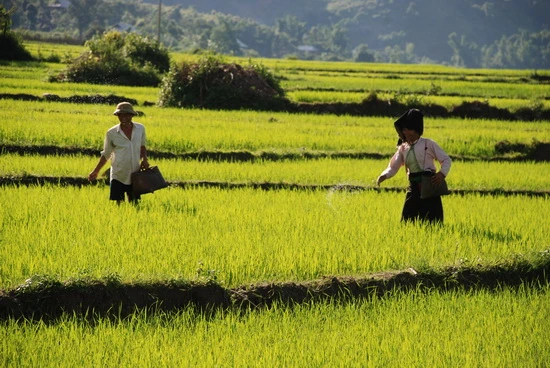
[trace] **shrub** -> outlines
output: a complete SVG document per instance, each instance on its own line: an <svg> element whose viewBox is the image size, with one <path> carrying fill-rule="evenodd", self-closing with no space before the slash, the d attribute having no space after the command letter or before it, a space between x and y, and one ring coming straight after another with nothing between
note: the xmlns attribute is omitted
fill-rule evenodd
<svg viewBox="0 0 550 368"><path fill-rule="evenodd" d="M211 54L203 56L197 63L182 62L178 65L173 65L169 72L162 81L159 105L167 107L197 107L227 109L240 109L244 108L266 110L282 110L287 106L288 102L276 76L262 65L249 63L246 67L233 63L228 64L219 56Z"/></svg>
<svg viewBox="0 0 550 368"><path fill-rule="evenodd" d="M0 5L0 60L29 61L33 60L32 55L25 49L17 35L11 31L11 15L15 12L15 8L8 10L2 5Z"/></svg>
<svg viewBox="0 0 550 368"><path fill-rule="evenodd" d="M50 79L50 81L61 81L81 83L104 84L108 84L138 86L155 86L159 84L160 78L155 70L149 66L140 68L133 64L126 62L123 58L119 57L112 58L107 61L100 59L88 51L72 61L65 71Z"/></svg>
<svg viewBox="0 0 550 368"><path fill-rule="evenodd" d="M23 61L29 61L33 60L31 55L24 47L17 36L13 32L9 32L4 35L0 35L0 59L4 60Z"/></svg>
<svg viewBox="0 0 550 368"><path fill-rule="evenodd" d="M115 31L96 36L85 43L90 50L85 52L71 62L65 71L50 80L103 84L112 84L136 86L157 86L161 80L161 74L169 70L170 61L168 51L156 42L136 34L125 34Z"/></svg>
<svg viewBox="0 0 550 368"><path fill-rule="evenodd" d="M150 66L162 73L164 73L168 71L170 67L170 60L168 52L164 47L162 47L156 42L147 37L142 37L134 33L130 33L125 37L124 52L125 56L129 58L138 65L143 67Z"/></svg>

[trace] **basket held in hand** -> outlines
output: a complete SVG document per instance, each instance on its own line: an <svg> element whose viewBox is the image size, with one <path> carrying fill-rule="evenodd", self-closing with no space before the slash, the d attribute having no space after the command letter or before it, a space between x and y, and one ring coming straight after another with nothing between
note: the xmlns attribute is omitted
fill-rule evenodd
<svg viewBox="0 0 550 368"><path fill-rule="evenodd" d="M152 193L157 190L168 187L168 183L164 179L158 167L156 166L152 166L147 169L139 171L133 173L131 178L132 182L133 191L134 195L139 195L148 193Z"/></svg>

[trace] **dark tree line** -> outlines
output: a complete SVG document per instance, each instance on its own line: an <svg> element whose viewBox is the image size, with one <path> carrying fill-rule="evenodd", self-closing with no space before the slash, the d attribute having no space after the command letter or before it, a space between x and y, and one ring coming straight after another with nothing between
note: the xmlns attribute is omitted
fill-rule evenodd
<svg viewBox="0 0 550 368"><path fill-rule="evenodd" d="M245 56L329 60L352 60L360 62L421 63L441 63L456 66L498 68L546 69L550 66L550 32L547 24L538 24L537 11L550 10L548 5L531 3L521 0L513 0L503 3L486 3L474 0L451 0L445 4L432 0L419 0L415 2L397 2L386 0L355 1L345 0L258 1L246 8L236 0L217 1L212 0L186 1L185 7L175 0L164 0L159 30L157 0L73 0L66 2L59 0L4 0L5 9L16 9L11 15L13 28L28 38L71 40L81 43L115 27L120 30L131 30L156 38L158 33L163 44L171 50L180 51L211 50L221 53ZM216 8L226 11L233 10L235 14L216 12ZM254 16L262 22L238 14ZM514 18L506 15L516 9ZM501 28L494 26L503 23Z"/></svg>

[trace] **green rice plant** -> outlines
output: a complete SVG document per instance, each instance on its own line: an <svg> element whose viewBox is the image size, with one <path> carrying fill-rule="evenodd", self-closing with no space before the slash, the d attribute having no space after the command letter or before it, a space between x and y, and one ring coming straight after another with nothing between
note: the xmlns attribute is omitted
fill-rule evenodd
<svg viewBox="0 0 550 368"><path fill-rule="evenodd" d="M0 291L17 287L29 280L53 281L101 279L119 282L193 279L214 274L218 283L230 287L270 281L302 281L337 275L359 275L411 267L418 269L497 263L512 256L525 259L534 253L548 252L549 237L545 215L550 210L548 197L465 195L444 196L445 226L425 226L399 223L404 193L344 190L338 185L328 190L282 190L171 188L145 195L138 206L108 202L108 187L101 183L81 187L0 185ZM70 315L55 323L6 321L0 324L0 365L5 366L398 366L543 366L549 360L548 285L525 285L519 288L472 292L410 292L344 304L330 303L286 308L280 304L262 311L205 315L187 309L174 316L138 313L125 320L99 320L93 325ZM147 126L150 150L179 153L207 150L239 150L279 152L373 152L391 155L396 148L392 119L144 108L139 120ZM104 132L115 123L111 106L0 100L0 144L41 145L101 149ZM155 160L169 180L284 181L300 183L371 184L388 160L322 160L277 162L231 163ZM383 74L391 91L418 88L438 74L448 79L441 91L483 89L488 79L511 80L522 78L523 71L463 70L440 66L406 66L354 63L313 63L285 60L268 60L264 63L289 75L289 84L311 77L325 87L338 80L359 89L375 73ZM453 155L489 158L495 155L495 145L502 140L527 144L547 136L548 122L525 123L462 119L426 119L426 134ZM449 179L451 187L548 190L547 164L455 161ZM148 102L157 92L107 86L105 90L85 85L51 85L41 81L46 70L29 67L20 73L11 63L0 79L0 93L40 93L59 91L60 96L109 92ZM19 175L86 176L98 157L47 157L0 154L0 176ZM500 83L492 83L512 89L501 94L516 95L529 94L528 100L544 97L547 92ZM391 185L405 186L405 175L401 172ZM342 74L364 74L358 79Z"/></svg>
<svg viewBox="0 0 550 368"><path fill-rule="evenodd" d="M68 58L76 58L83 52L87 49L85 46L81 45L61 44L57 44L45 42L31 41L25 41L24 43L25 47L31 54L34 58L40 58L41 55L59 55L62 61Z"/></svg>
<svg viewBox="0 0 550 368"><path fill-rule="evenodd" d="M513 112L522 107L529 107L531 101L530 99L508 98L487 98L480 102L487 102L490 106L502 109L507 109ZM466 102L480 101L480 98L475 98L448 96L424 96L424 103L431 103L440 105L445 107L449 110ZM542 105L541 108L550 109L550 101L541 101Z"/></svg>
<svg viewBox="0 0 550 368"><path fill-rule="evenodd" d="M459 96L453 96L417 95L415 98L422 97L421 102L425 104L436 104L444 107L449 111L465 102L471 102L476 101L487 102L490 106L503 109L507 109L513 112L520 108L532 108L537 106L541 109L550 109L550 101L546 100L538 100L539 104L534 105L533 100L529 99L493 98L482 98ZM309 90L295 90L286 94L290 100L302 103L360 103L365 99L366 93L363 91L353 91L345 92L341 91ZM377 93L377 97L383 101L389 101L394 98L394 94L390 93ZM409 106L415 106L413 103Z"/></svg>
<svg viewBox="0 0 550 368"><path fill-rule="evenodd" d="M306 71L341 73L370 73L396 75L406 77L410 75L445 76L451 76L458 79L471 78L482 78L491 77L503 79L508 78L514 79L529 78L532 73L531 71L512 69L469 69L453 67L441 65L419 64L399 64L377 63L337 62L297 60L285 59L270 59L260 58L259 60L264 64L277 70L293 71L295 73L300 73ZM195 56L178 53L174 53L174 58L191 58ZM545 70L536 72L542 75L548 75L550 71ZM244 61L248 59L240 58L235 57L234 59Z"/></svg>
<svg viewBox="0 0 550 368"><path fill-rule="evenodd" d="M19 62L10 62L4 61L0 63L1 76L0 82L5 83L9 81L14 84L17 83L17 87L25 88L24 80L28 83L41 80L43 75L48 72L49 68L56 64L46 63L41 63L29 62L25 63ZM6 87L6 85L3 85L3 92L9 92Z"/></svg>
<svg viewBox="0 0 550 368"><path fill-rule="evenodd" d="M466 97L487 98L513 98L528 99L534 96L545 99L548 95L547 88L542 84L517 83L477 82L451 80L428 80L418 79L412 80L407 78L401 79L390 79L378 76L367 78L361 76L337 75L320 75L314 72L308 73L303 72L298 75L287 75L281 84L284 90L291 91L305 89L328 89L346 91L379 91L383 92L398 91L405 93L418 93L423 94L431 89L434 81L438 83L441 88L439 94L446 95L457 95Z"/></svg>
<svg viewBox="0 0 550 368"><path fill-rule="evenodd" d="M289 93L304 89L311 90L328 90L344 92L398 92L414 94L432 94L434 83L438 85L438 94L480 98L514 98L529 99L536 98L544 100L548 95L544 85L539 83L529 83L531 73L524 71L500 70L470 70L437 66L347 63L298 61L259 59L254 62L259 62L283 78L282 87ZM33 94L54 93L65 95L64 89L72 90L72 87L64 83L60 84L46 82L49 75L58 74L63 68L63 64L55 63L6 63L0 66L3 78L0 78L0 90L14 93L18 90L25 90ZM11 73L11 83L5 83L3 68L12 68L19 65L27 69L34 68L36 73L28 75L16 82ZM76 91L80 92L85 88L96 93L105 93L122 94L128 87L116 86L87 86L77 86ZM130 91L123 94L141 101L156 102L158 98L158 89L154 89L148 95L130 96ZM172 60L195 62L199 56L171 53ZM53 45L49 53L67 55L75 52L72 48L60 47L58 53ZM235 58L230 61L248 65L251 59ZM28 84L28 79L43 82L31 88ZM33 44L34 49L40 50L45 48L45 44Z"/></svg>
<svg viewBox="0 0 550 368"><path fill-rule="evenodd" d="M287 93L287 97L292 101L303 103L335 103L339 102L354 103L360 103L365 97L365 92L351 92L331 91L327 91L295 90Z"/></svg>
<svg viewBox="0 0 550 368"><path fill-rule="evenodd" d="M227 183L286 183L302 185L353 185L367 187L375 187L374 181L388 163L389 159L334 159L270 161L242 162L226 162L162 159L150 158L150 164L159 166L166 180L173 182L184 182L203 181ZM520 162L454 161L447 180L451 190L510 191L547 191L550 186L550 176L540 174L548 170L548 163ZM98 158L94 156L56 156L4 154L0 156L0 177L46 176L85 178L97 163ZM404 169L382 187L396 187L405 188L408 184Z"/></svg>
<svg viewBox="0 0 550 368"><path fill-rule="evenodd" d="M394 118L382 117L361 117L238 111L211 111L195 109L182 109L143 107L139 108L145 115L134 119L146 125L148 136L148 149L157 151L177 153L207 151L232 151L315 152L319 151L338 152L343 151L377 153L391 156L395 151L396 134L393 125ZM114 106L98 105L81 105L64 103L0 100L0 144L11 145L46 145L102 149L105 131L118 122L112 114ZM495 146L502 141L530 145L534 139L541 140L545 137L550 122L509 122L474 119L446 119L426 118L424 135L437 141L450 155L489 158L496 156Z"/></svg>
<svg viewBox="0 0 550 368"><path fill-rule="evenodd" d="M158 98L158 88L152 87L136 87L105 85L96 85L81 83L57 83L47 82L47 76L51 69L44 69L37 70L33 67L26 71L12 71L8 75L0 77L0 93L6 93L17 94L24 93L38 97L42 97L45 93L57 95L61 97L68 97L76 95L117 95L137 100L140 105L145 102L156 103Z"/></svg>
<svg viewBox="0 0 550 368"><path fill-rule="evenodd" d="M169 188L144 197L138 207L127 205L118 206L108 201L108 187L102 184L80 188L52 186L31 187L0 187L1 246L0 251L0 289L15 287L34 275L47 275L63 280L85 273L94 279L115 273L124 281L193 278L199 263L204 269L216 270L219 282L229 286L264 281L310 280L326 275L357 275L376 271L428 266L435 267L466 260L474 262L497 260L512 255L546 250L550 239L546 227L546 218L539 214L549 212L549 197L530 198L521 196L501 197L473 195L444 197L446 225L442 227L428 227L399 223L404 194L368 191L352 192L336 190L303 191L281 190L273 191ZM515 216L518 208L525 209L520 216Z"/></svg>
<svg viewBox="0 0 550 368"><path fill-rule="evenodd" d="M504 366L543 367L550 359L548 344L550 327L547 317L550 312L548 284L535 291L526 287L514 290L466 292L398 293L390 297L343 304L332 303L298 306L291 309L278 306L265 310L245 313L223 313L210 317L185 310L175 316L152 316L142 313L123 321L101 320L93 324L68 316L55 324L9 321L0 325L0 363L4 366L128 367L143 366L167 367L182 366L205 367L219 366L260 367L303 367L307 366L370 367L392 366L435 367L475 366L490 367Z"/></svg>

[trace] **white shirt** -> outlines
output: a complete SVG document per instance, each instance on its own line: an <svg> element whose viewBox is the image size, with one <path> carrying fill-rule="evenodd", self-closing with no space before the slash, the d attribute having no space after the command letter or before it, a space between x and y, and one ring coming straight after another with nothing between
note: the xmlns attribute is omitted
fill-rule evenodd
<svg viewBox="0 0 550 368"><path fill-rule="evenodd" d="M439 162L441 166L440 172L447 176L450 170L451 164L451 159L433 140L422 137L412 146L407 143L405 143L399 146L397 152L393 155L387 168L383 171L381 175L385 175L387 179L391 178L397 173L400 168L406 164L407 155L412 147L413 147L417 162L423 171L429 170L433 172L437 172L435 165L435 159ZM407 174L410 174L410 167L407 166Z"/></svg>
<svg viewBox="0 0 550 368"><path fill-rule="evenodd" d="M111 160L110 180L117 180L127 185L131 185L131 174L140 170L140 158L141 146L145 146L146 142L146 137L144 125L134 122L130 140L123 132L119 124L109 129L106 134L104 142L104 148L101 153L106 159Z"/></svg>

